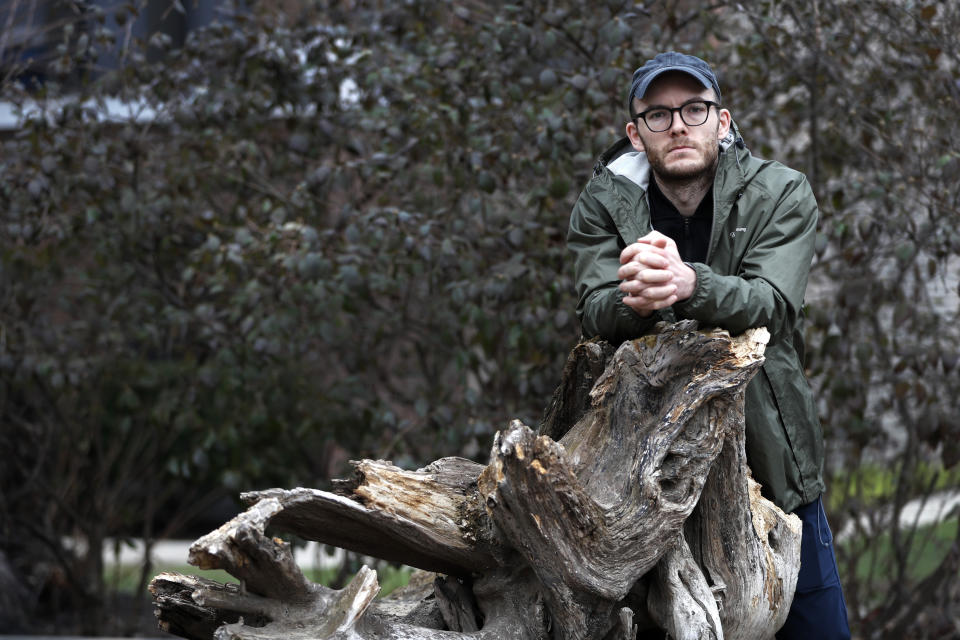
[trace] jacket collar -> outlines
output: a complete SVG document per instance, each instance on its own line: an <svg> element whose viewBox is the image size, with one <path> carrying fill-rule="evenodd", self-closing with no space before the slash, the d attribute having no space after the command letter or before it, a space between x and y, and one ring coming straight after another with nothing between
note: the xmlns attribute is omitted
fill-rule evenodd
<svg viewBox="0 0 960 640"><path fill-rule="evenodd" d="M734 201L742 191L746 182L746 178L741 161L750 154L735 123L731 122L730 130L725 138L720 141L721 153L714 184L715 198ZM629 139L625 136L618 140L599 157L594 169L594 176L600 175L604 169L610 170L613 174L625 177L645 191L648 187L651 169L645 153L632 150Z"/></svg>
<svg viewBox="0 0 960 640"><path fill-rule="evenodd" d="M594 167L594 176L598 176L610 163L620 156L627 152L628 149L632 148L629 138L625 136L618 140L610 147L600 155L597 162Z"/></svg>

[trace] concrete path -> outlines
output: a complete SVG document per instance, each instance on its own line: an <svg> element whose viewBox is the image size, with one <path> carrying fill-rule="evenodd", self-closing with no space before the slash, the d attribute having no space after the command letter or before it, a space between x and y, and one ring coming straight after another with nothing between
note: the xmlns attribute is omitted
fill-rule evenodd
<svg viewBox="0 0 960 640"><path fill-rule="evenodd" d="M297 564L303 569L337 568L342 564L345 552L341 549L331 549L332 553L324 552L324 545L309 541L304 547L295 548L294 555ZM151 555L154 564L163 566L178 565L187 565L188 552L193 540L161 540L154 543ZM144 546L141 540L133 540L133 546L125 543L120 545L120 555L116 557L113 542L108 540L104 546L104 562L109 565L137 565L143 560Z"/></svg>
<svg viewBox="0 0 960 640"><path fill-rule="evenodd" d="M903 529L940 523L952 516L957 517L957 511L960 507L960 492L944 492L931 495L927 500L915 500L906 504L900 513L899 526ZM851 520L847 522L843 529L835 533L835 538L841 541L853 535L859 530L871 531L872 525L870 516L862 515L857 522ZM879 525L882 530L888 526L890 514L880 514Z"/></svg>

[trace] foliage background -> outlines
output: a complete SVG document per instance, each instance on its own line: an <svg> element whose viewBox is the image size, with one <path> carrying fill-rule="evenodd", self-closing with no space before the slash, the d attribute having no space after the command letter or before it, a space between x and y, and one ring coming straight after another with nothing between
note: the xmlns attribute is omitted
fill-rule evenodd
<svg viewBox="0 0 960 640"><path fill-rule="evenodd" d="M960 6L924 0L703 3L680 0L522 3L288 2L240 11L176 43L166 35L124 39L122 30L145 6L132 3L76 11L49 34L61 44L38 77L5 49L2 99L22 110L23 126L4 135L0 166L0 452L0 566L8 575L0 616L9 628L122 633L130 624L111 613L116 595L104 579L101 548L107 538L172 536L222 496L272 485L320 485L347 472L346 458L385 457L409 468L455 453L483 461L494 431L513 416L535 425L579 332L564 239L569 212L599 153L621 135L629 73L660 50L677 49L703 56L718 70L725 99L753 152L807 172L821 205L820 237L808 298L808 364L828 442L833 530L852 531L838 549L854 632L861 638L960 638L959 540L918 526L894 527L909 501L956 488L960 456L958 303L960 170L955 121L960 98ZM105 49L121 52L119 69L100 68ZM920 573L917 553L934 560ZM152 574L144 564L138 593Z"/></svg>

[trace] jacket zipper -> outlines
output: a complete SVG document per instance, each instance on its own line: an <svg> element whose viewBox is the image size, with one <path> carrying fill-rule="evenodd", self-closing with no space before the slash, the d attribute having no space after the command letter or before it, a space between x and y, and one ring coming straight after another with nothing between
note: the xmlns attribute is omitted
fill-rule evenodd
<svg viewBox="0 0 960 640"><path fill-rule="evenodd" d="M711 218L711 228L707 254L705 263L709 266L712 255L714 246L714 238L717 214L717 202L716 198L717 188L712 189L713 211ZM744 192L744 186L741 186L737 193L734 202L734 206L738 203ZM733 150L734 156L737 162L738 168L740 168L740 163L739 154L735 143ZM714 187L716 187L716 175L714 181ZM740 174L742 178L742 168ZM732 206L731 211L732 214Z"/></svg>
<svg viewBox="0 0 960 640"><path fill-rule="evenodd" d="M712 252L713 252L714 242L714 236L717 213L717 206L716 195L717 191L716 186L716 176L715 178L714 187L711 191L713 203L710 233L708 243L708 248L705 260L705 264L709 265Z"/></svg>

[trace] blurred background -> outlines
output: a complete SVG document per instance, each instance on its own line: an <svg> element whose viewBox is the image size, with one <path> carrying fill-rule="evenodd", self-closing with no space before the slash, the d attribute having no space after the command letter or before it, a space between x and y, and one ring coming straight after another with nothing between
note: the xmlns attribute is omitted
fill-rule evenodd
<svg viewBox="0 0 960 640"><path fill-rule="evenodd" d="M203 535L236 513L238 492L275 486L323 487L350 473L348 459L382 458L408 469L454 454L485 462L494 432L514 417L536 426L579 334L565 235L569 213L599 154L623 133L630 73L656 52L675 49L707 58L719 75L725 101L753 154L781 161L808 174L821 207L817 252L807 297L808 374L815 389L829 453L827 502L855 637L863 639L960 638L960 464L960 137L960 3L930 0L694 1L551 0L542 2L119 0L4 0L0 10L0 634L156 635L146 584L171 562L162 545ZM359 558L313 552L314 578L336 585L357 569ZM381 572L403 582L403 569L381 565Z"/></svg>

